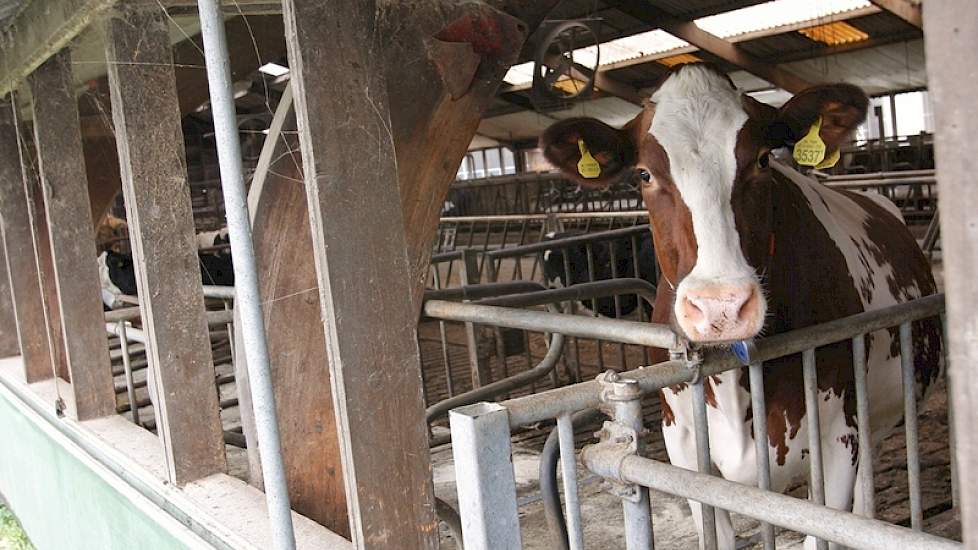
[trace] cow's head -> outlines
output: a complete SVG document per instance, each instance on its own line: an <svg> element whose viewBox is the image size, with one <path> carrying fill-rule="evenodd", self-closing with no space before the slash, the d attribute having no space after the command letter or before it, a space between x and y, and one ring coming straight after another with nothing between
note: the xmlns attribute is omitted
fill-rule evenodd
<svg viewBox="0 0 978 550"><path fill-rule="evenodd" d="M847 84L820 85L801 92L778 110L739 93L727 77L709 64L677 66L657 87L647 108L622 129L615 129L595 119L579 118L562 121L550 127L541 138L541 146L548 160L584 186L605 186L624 178L638 178L649 214L657 256L665 280L675 289L674 321L686 336L693 342L715 343L752 338L763 329L767 306L759 276L767 266L772 247L772 179L768 162L768 153L802 138L821 116L820 135L830 156L865 117L868 101L862 90ZM600 165L600 176L585 178L578 172L583 150Z"/></svg>

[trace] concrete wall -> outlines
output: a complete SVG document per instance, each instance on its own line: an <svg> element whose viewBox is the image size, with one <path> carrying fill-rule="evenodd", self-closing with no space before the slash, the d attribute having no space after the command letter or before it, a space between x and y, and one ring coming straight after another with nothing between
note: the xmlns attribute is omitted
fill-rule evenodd
<svg viewBox="0 0 978 550"><path fill-rule="evenodd" d="M21 522L29 537L39 550L100 549L148 549L209 548L200 538L125 484L119 478L97 463L0 384L0 490Z"/></svg>

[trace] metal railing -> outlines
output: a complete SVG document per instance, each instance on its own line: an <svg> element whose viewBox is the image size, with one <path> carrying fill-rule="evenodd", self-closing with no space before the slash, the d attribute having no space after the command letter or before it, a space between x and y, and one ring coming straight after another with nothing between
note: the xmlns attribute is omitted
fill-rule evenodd
<svg viewBox="0 0 978 550"><path fill-rule="evenodd" d="M913 361L912 323L944 316L944 295L934 295L883 309L866 312L758 340L746 365L729 351L684 349L665 336L663 327L651 327L641 335L638 328L591 327L588 333L601 332L602 339L654 340L657 347L673 347L673 361L494 404L478 403L450 411L459 498L466 549L521 547L512 464L509 458L511 429L556 419L565 493L568 537L565 548L583 548L583 532L580 507L577 497L572 415L600 407L610 415L599 443L585 448L581 456L587 468L615 484L625 510L627 548L651 548L652 529L646 489L652 488L702 503L702 530L706 549L713 550L717 545L713 507L744 514L761 521L765 549L775 548L774 525L817 537L821 548L827 541L859 548L959 548L958 543L921 532L920 469ZM852 341L859 466L872 473L872 448L867 397L865 335L898 326L904 395L911 530L824 506L815 349L840 342ZM763 368L765 362L801 353L808 431L811 503L770 492ZM710 376L748 367L754 435L757 446L757 488L712 477L704 383ZM697 445L698 473L640 457L642 422L639 401L644 394L679 384L690 384ZM504 325L541 326L556 331L566 328L548 315L528 318L521 313L492 311ZM452 314L453 318L483 319L487 311L476 305L453 304L450 312L441 303L429 303L430 314ZM859 487L872 515L875 490L871 481Z"/></svg>

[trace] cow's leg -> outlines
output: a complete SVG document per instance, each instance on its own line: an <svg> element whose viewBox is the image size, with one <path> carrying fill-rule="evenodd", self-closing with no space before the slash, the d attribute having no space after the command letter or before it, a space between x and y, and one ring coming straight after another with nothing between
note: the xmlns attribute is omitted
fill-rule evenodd
<svg viewBox="0 0 978 550"><path fill-rule="evenodd" d="M868 510L868 504L863 497L864 493L863 486L874 483L872 470L863 468L861 464L857 466L856 480L854 489L853 502L853 513L859 515L870 517L870 512L876 512Z"/></svg>
<svg viewBox="0 0 978 550"><path fill-rule="evenodd" d="M670 425L662 424L663 435L670 461L673 465L695 471L698 467L696 453L695 432L692 425L691 411L686 418L687 422L683 422L677 414ZM715 509L718 550L735 550L735 535L729 515L725 510ZM702 505L694 500L688 500L694 521L699 540L699 548L704 548L703 538ZM683 401L673 396L669 401L673 411L677 408L672 404ZM670 388L663 391L672 393Z"/></svg>
<svg viewBox="0 0 978 550"><path fill-rule="evenodd" d="M822 420L822 444L825 499L826 506L834 509L846 511L851 510L857 470L857 431L855 427L847 425L841 399L833 396L827 402L820 393L819 400L822 405L820 409ZM815 550L816 546L814 537L806 537L805 550ZM829 550L842 550L843 546L830 543Z"/></svg>

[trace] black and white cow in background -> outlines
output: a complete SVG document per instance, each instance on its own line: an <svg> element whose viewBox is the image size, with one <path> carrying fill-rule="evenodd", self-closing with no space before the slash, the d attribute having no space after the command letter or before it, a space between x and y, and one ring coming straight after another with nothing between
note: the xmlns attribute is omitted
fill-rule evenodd
<svg viewBox="0 0 978 550"><path fill-rule="evenodd" d="M638 278L656 284L655 256L650 232L643 232L634 236L638 253L637 260L633 251L631 235L591 243L594 273L593 279L589 276L587 246L583 243L559 246L546 250L543 255L543 274L549 287L566 287L583 283L619 278L636 278L636 261L638 265ZM594 301L586 300L580 304L587 310L597 309L596 314L615 319L619 311L622 317L635 311L638 301L636 294L625 294L618 297L619 310L616 312L615 298L610 296L598 298ZM545 234L544 241L553 241L581 235L580 233L552 233ZM642 300L647 319L651 313L652 307ZM611 263L614 255L614 269Z"/></svg>
<svg viewBox="0 0 978 550"><path fill-rule="evenodd" d="M109 309L121 307L125 304L119 298L124 295L135 296L137 291L133 259L131 255L116 252L112 250L105 250L97 257L101 286L101 294L104 305ZM230 250L226 249L210 252L202 251L229 243L227 228L221 230L201 233L197 235L198 253L202 285L234 286L234 275Z"/></svg>

